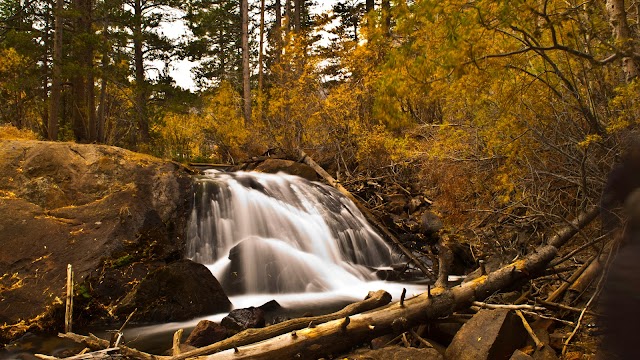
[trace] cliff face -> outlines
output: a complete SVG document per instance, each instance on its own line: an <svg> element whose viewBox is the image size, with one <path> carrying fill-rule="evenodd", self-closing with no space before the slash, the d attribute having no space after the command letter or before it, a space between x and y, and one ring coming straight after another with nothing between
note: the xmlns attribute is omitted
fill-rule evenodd
<svg viewBox="0 0 640 360"><path fill-rule="evenodd" d="M0 344L30 329L41 328L55 331L60 330L65 289L67 264L72 264L75 271L78 316L81 321L91 321L96 309L103 309L104 316L148 273L182 257L184 248L187 214L189 210L191 179L187 171L177 164L114 147L33 141L3 140L0 146Z"/></svg>

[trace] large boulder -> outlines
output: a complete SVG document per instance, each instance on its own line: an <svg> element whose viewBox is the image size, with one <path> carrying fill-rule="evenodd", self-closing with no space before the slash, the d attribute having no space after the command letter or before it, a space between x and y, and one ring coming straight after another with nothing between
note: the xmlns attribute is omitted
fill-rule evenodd
<svg viewBox="0 0 640 360"><path fill-rule="evenodd" d="M483 309L473 316L469 321L465 323L455 336L446 351L445 356L446 360L508 360L515 351L522 346L527 338L527 334L522 322L512 311L504 309L497 309L493 310Z"/></svg>
<svg viewBox="0 0 640 360"><path fill-rule="evenodd" d="M130 293L117 305L115 313L124 316L136 310L132 318L134 321L145 322L160 322L183 321L199 316L225 312L231 310L231 304L218 281L204 265L185 259L173 263L156 270L143 279L134 290Z"/></svg>
<svg viewBox="0 0 640 360"><path fill-rule="evenodd" d="M190 207L191 177L185 168L177 164L110 146L35 141L3 140L0 144L0 247L0 325L0 344L30 329L41 328L57 331L61 329L62 299L64 299L67 263L73 265L77 287L76 321L91 321L91 314L82 314L81 310L87 308L107 310L130 290L135 283L152 271L167 263L181 258L185 247L187 213Z"/></svg>

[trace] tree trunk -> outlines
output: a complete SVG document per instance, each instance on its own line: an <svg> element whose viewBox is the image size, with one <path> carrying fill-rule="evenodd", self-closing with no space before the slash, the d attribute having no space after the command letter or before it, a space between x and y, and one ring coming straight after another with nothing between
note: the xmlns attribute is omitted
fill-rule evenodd
<svg viewBox="0 0 640 360"><path fill-rule="evenodd" d="M632 38L631 31L627 19L627 14L624 0L606 0L606 7L609 15L609 19L616 42L621 48L624 53L632 53L635 49L634 42ZM638 65L632 57L626 56L622 58L623 70L627 82L629 82L638 76Z"/></svg>
<svg viewBox="0 0 640 360"><path fill-rule="evenodd" d="M84 41L74 41L73 52L73 58L78 68L74 73L72 78L73 96L73 106L71 111L72 117L72 126L77 141L85 142L94 140L95 136L95 104L94 99L95 95L93 79L93 45L90 39L93 35L93 22L92 18L93 6L93 0L74 0L73 5L77 17L74 26L77 37L85 37Z"/></svg>
<svg viewBox="0 0 640 360"><path fill-rule="evenodd" d="M384 32L385 34L390 35L391 19L391 9L390 0L382 0L382 20Z"/></svg>
<svg viewBox="0 0 640 360"><path fill-rule="evenodd" d="M304 0L293 0L295 1L294 22L294 31L296 32L300 32L301 30L301 19L302 17Z"/></svg>
<svg viewBox="0 0 640 360"><path fill-rule="evenodd" d="M64 0L56 0L56 4L54 26L54 43L52 69L52 82L49 102L48 127L48 138L53 141L57 140L58 135L61 95L62 87L61 70L62 52L63 30L62 14L64 5Z"/></svg>
<svg viewBox="0 0 640 360"><path fill-rule="evenodd" d="M147 93L144 66L143 50L142 15L142 0L135 0L134 5L133 43L134 45L134 57L136 90L135 99L135 104L137 112L139 141L147 145L150 140L147 100Z"/></svg>
<svg viewBox="0 0 640 360"><path fill-rule="evenodd" d="M245 126L250 126L252 121L251 116L251 101L250 78L249 50L248 11L248 0L241 0L242 28L242 38L243 70L243 89L244 111Z"/></svg>
<svg viewBox="0 0 640 360"><path fill-rule="evenodd" d="M180 354L171 360L181 360L196 356L204 355L251 344L295 331L317 324L321 324L327 322L379 308L391 302L391 295L384 291L380 290L369 294L365 300L348 305L341 310L330 314L313 317L306 317L288 320L262 329L248 329L222 341L204 347Z"/></svg>
<svg viewBox="0 0 640 360"><path fill-rule="evenodd" d="M263 62L264 40L265 16L265 0L261 0L260 24L259 39L259 49L258 70L259 74L258 85L258 89L259 97L261 97L263 88Z"/></svg>
<svg viewBox="0 0 640 360"><path fill-rule="evenodd" d="M366 0L365 8L366 12L368 12L374 9L374 0Z"/></svg>
<svg viewBox="0 0 640 360"><path fill-rule="evenodd" d="M259 45L258 68L258 107L259 121L261 122L263 114L263 81L264 83L263 74L263 59L264 45L265 13L265 0L261 0L260 22L259 39Z"/></svg>
<svg viewBox="0 0 640 360"><path fill-rule="evenodd" d="M292 0L285 0L285 12L286 30L287 34L291 29L292 16L291 15L291 1L294 1Z"/></svg>
<svg viewBox="0 0 640 360"><path fill-rule="evenodd" d="M274 36L275 58L275 63L279 62L282 49L282 15L281 0L275 0L275 13Z"/></svg>

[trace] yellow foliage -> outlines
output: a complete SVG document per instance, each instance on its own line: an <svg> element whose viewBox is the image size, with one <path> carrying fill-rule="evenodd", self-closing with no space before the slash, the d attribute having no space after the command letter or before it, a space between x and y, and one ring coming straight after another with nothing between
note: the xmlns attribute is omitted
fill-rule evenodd
<svg viewBox="0 0 640 360"><path fill-rule="evenodd" d="M156 125L154 131L158 133L165 150L165 155L180 160L207 159L226 160L232 161L243 153L242 147L246 144L249 132L245 127L241 112L241 100L228 82L222 82L214 94L205 100L205 105L203 110L185 114L170 112L165 115L161 124Z"/></svg>
<svg viewBox="0 0 640 360"><path fill-rule="evenodd" d="M36 134L30 130L25 129L21 130L12 125L4 124L6 125L0 125L0 140L11 140L9 139L18 140L37 140L38 138L37 134Z"/></svg>

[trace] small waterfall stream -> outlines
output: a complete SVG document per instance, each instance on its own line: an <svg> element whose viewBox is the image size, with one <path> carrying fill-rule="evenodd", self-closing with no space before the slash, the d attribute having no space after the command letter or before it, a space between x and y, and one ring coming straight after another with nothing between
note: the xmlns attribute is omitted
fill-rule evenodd
<svg viewBox="0 0 640 360"><path fill-rule="evenodd" d="M229 294L260 294L315 293L340 290L376 280L375 269L387 267L400 259L367 222L355 205L333 188L290 175L281 174L209 172L197 181L194 203L190 221L187 257L208 266Z"/></svg>
<svg viewBox="0 0 640 360"><path fill-rule="evenodd" d="M245 172L227 173L210 171L197 180L194 195L194 205L189 223L187 253L188 258L206 265L221 283L235 308L258 306L275 299L285 310L286 316L298 316L310 312L315 314L335 311L349 303L364 299L369 291L384 289L397 301L405 287L409 296L426 291L426 285L394 283L377 279L376 272L403 261L367 222L353 203L331 187L285 174L269 174ZM202 319L219 322L227 313L210 315L184 322L147 326L130 330L130 336L151 341L170 342L172 332L182 328L192 328Z"/></svg>

